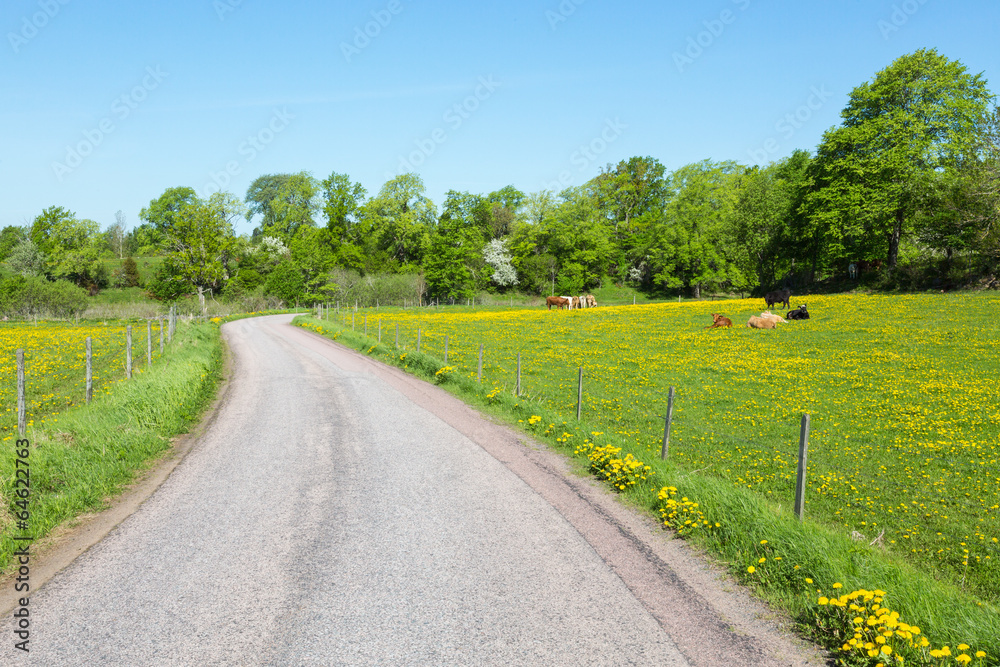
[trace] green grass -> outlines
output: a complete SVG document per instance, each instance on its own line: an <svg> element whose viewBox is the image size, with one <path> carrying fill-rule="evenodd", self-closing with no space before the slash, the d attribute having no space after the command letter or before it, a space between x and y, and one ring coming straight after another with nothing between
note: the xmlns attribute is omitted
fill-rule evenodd
<svg viewBox="0 0 1000 667"><path fill-rule="evenodd" d="M180 325L160 364L128 381L115 384L111 395L98 398L89 406L73 407L28 430L31 491L28 533L37 539L46 536L57 526L83 513L100 510L144 469L168 448L171 437L186 430L214 397L222 361L220 331L215 324ZM20 545L12 537L25 534L12 519L22 509L16 506L13 440L0 450L0 492L5 500L3 513L0 517L0 567L5 573L10 566L12 552Z"/></svg>
<svg viewBox="0 0 1000 667"><path fill-rule="evenodd" d="M324 321L343 342L432 380L443 365L443 338L448 334L450 371L445 385L469 401L535 433L571 454L584 439L615 445L654 466L654 483L629 488L622 495L651 512L658 508L657 491L669 483L697 502L717 529L696 531L689 537L719 556L736 576L809 625L816 617L816 587L830 594L832 584L889 591L885 603L927 631L936 645L965 643L988 650L1000 646L998 538L1000 398L1000 351L995 331L1000 299L989 293L898 297L847 296L807 298L814 319L768 331L743 329L704 331L710 313L722 310L739 325L762 309L761 301L697 302L562 313L523 310L368 311L370 337L359 336L363 312L355 318L358 333ZM791 515L799 419L804 411L813 415L805 525ZM666 389L673 384L678 392L669 463L658 461ZM576 367L585 367L585 421L575 422ZM527 396L512 398L516 352L522 352L522 384ZM486 345L483 386L474 381L479 342ZM383 345L373 345L378 318L383 319ZM391 348L397 322L403 351ZM422 355L414 352L417 327L422 331ZM974 373L959 373L971 359L977 360ZM530 415L543 416L539 426L527 428ZM748 572L761 557L768 563Z"/></svg>

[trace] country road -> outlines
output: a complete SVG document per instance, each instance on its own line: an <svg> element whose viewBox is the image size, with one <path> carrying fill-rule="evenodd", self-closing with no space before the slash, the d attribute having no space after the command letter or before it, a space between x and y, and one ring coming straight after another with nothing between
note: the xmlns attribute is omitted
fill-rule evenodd
<svg viewBox="0 0 1000 667"><path fill-rule="evenodd" d="M572 475L560 457L481 416L445 392L289 324L290 314L235 321L222 328L233 358L228 387L209 423L171 474L138 509L32 595L31 654L14 651L9 615L0 665L544 665L821 665L821 655L778 629L766 610L695 557L687 546L620 504L597 483Z"/></svg>

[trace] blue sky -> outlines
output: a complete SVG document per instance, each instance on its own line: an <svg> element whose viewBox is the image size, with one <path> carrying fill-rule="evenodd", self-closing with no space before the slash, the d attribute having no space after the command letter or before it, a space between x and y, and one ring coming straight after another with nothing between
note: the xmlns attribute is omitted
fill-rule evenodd
<svg viewBox="0 0 1000 667"><path fill-rule="evenodd" d="M814 150L824 130L837 124L850 90L905 53L929 47L987 77L992 91L1000 91L1000 51L995 44L1000 2L939 0L807 2L735 0L612 3L595 0L510 1L486 5L466 2L391 0L356 3L246 0L177 0L167 3L6 0L2 11L0 57L2 151L0 157L0 226L28 223L47 206L61 205L106 227L122 209L131 227L139 223L139 210L169 187L188 185L204 196L221 187L241 197L261 174L308 171L321 180L334 171L347 174L374 195L386 180L404 170L418 173L438 206L449 189L483 194L511 184L526 192L583 184L606 165L635 155L656 157L670 170L704 159L767 163L800 148Z"/></svg>

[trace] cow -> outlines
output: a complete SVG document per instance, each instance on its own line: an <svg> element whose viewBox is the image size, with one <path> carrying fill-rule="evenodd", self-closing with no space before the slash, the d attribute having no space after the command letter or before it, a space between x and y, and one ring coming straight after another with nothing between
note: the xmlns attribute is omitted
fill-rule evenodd
<svg viewBox="0 0 1000 667"><path fill-rule="evenodd" d="M584 297L586 301L586 307L596 307L597 305L595 297L591 294L589 294Z"/></svg>
<svg viewBox="0 0 1000 667"><path fill-rule="evenodd" d="M779 323L787 323L787 320L783 318L778 314L774 314L767 310L764 310L760 315L761 318L766 319L770 319L774 320L776 324Z"/></svg>
<svg viewBox="0 0 1000 667"><path fill-rule="evenodd" d="M790 308L790 304L791 290L787 289L769 291L765 296L766 308L769 309L773 308L777 303L783 303L785 308Z"/></svg>
<svg viewBox="0 0 1000 667"><path fill-rule="evenodd" d="M569 301L565 297L550 296L546 298L546 303L549 311L554 305L560 310L569 305Z"/></svg>
<svg viewBox="0 0 1000 667"><path fill-rule="evenodd" d="M568 304L568 308L571 310L575 308L579 308L581 305L580 301L580 297L576 296L563 296L559 297L566 300Z"/></svg>
<svg viewBox="0 0 1000 667"><path fill-rule="evenodd" d="M713 320L713 324L705 327L708 329L713 328L732 327L732 323L731 319L724 316L720 314L714 313L712 315Z"/></svg>
<svg viewBox="0 0 1000 667"><path fill-rule="evenodd" d="M775 329L776 325L775 321L771 319L761 318L752 315L748 320L747 327L759 329Z"/></svg>
<svg viewBox="0 0 1000 667"><path fill-rule="evenodd" d="M808 311L806 305L802 304L796 309L788 312L786 316L788 320L806 320L811 318Z"/></svg>

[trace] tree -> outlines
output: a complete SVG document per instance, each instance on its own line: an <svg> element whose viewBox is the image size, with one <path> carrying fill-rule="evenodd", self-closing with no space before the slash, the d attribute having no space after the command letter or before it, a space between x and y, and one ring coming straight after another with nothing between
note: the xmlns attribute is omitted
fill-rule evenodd
<svg viewBox="0 0 1000 667"><path fill-rule="evenodd" d="M231 220L239 213L232 208L235 198L227 197L222 193L214 193L208 202L199 202L181 209L174 218L167 243L170 251L168 258L171 270L167 274L167 278L178 277L186 283L196 288L201 300L205 290L219 291L229 276L235 261L236 242Z"/></svg>
<svg viewBox="0 0 1000 667"><path fill-rule="evenodd" d="M277 220L272 204L283 186L291 176L290 174L267 174L256 178L248 188L245 198L245 202L248 206L249 218L260 214L263 219L257 230L261 232L273 228Z"/></svg>
<svg viewBox="0 0 1000 667"><path fill-rule="evenodd" d="M274 222L260 226L263 233L281 238L287 242L292 239L300 227L311 227L315 225L315 216L319 210L319 184L307 171L288 176L278 189L276 195L270 202L270 212Z"/></svg>
<svg viewBox="0 0 1000 667"><path fill-rule="evenodd" d="M172 233L175 218L186 208L201 202L194 190L188 186L167 188L160 197L151 201L149 206L141 210L139 214L140 219L150 224L157 234L157 238L153 239L153 243L159 243Z"/></svg>
<svg viewBox="0 0 1000 667"><path fill-rule="evenodd" d="M5 226L0 232L0 261L6 260L15 247L16 247L28 239L28 229L18 226Z"/></svg>
<svg viewBox="0 0 1000 667"><path fill-rule="evenodd" d="M334 239L340 243L353 242L352 229L357 223L357 214L367 194L365 188L359 183L351 183L348 175L334 172L322 182L323 197L324 201L323 211L327 221L327 227L330 231Z"/></svg>
<svg viewBox="0 0 1000 667"><path fill-rule="evenodd" d="M739 289L746 286L746 278L726 252L726 222L731 215L735 198L735 183L742 169L733 162L715 163L708 160L684 166L672 173L666 181L671 196L662 219L648 230L645 250L654 284L668 288L689 288L695 298L700 298L703 288L715 289L726 287Z"/></svg>
<svg viewBox="0 0 1000 667"><path fill-rule="evenodd" d="M789 231L795 224L796 210L801 202L806 170L810 160L809 153L798 149L789 157L765 167L754 167L747 170L737 179L733 212L727 226L732 253L732 261L750 281L750 286L762 285L768 288L775 283L780 270L784 270L786 259L785 248L798 248Z"/></svg>
<svg viewBox="0 0 1000 667"><path fill-rule="evenodd" d="M126 217L120 209L115 216L115 223L109 226L106 235L108 243L112 250L120 260L124 258L125 247L127 238Z"/></svg>
<svg viewBox="0 0 1000 667"><path fill-rule="evenodd" d="M25 238L22 242L13 248L7 259L8 267L15 273L25 277L40 276L44 273L47 263L47 259L30 238Z"/></svg>
<svg viewBox="0 0 1000 667"><path fill-rule="evenodd" d="M491 280L500 287L508 287L518 284L517 272L511 263L511 257L506 247L506 239L493 239L483 247L483 261L493 269Z"/></svg>
<svg viewBox="0 0 1000 667"><path fill-rule="evenodd" d="M394 178L384 184L377 196L365 203L362 213L371 244L369 255L380 260L381 269L400 270L420 264L430 242L430 235L435 226L436 214L434 205L424 194L424 183L417 174L407 173Z"/></svg>
<svg viewBox="0 0 1000 667"><path fill-rule="evenodd" d="M42 254L47 258L46 273L53 278L65 278L82 287L104 287L107 283L107 271L99 256L98 245L100 227L98 223L87 219L79 220L74 213L61 207L50 207L37 216L33 222L30 234L31 240Z"/></svg>
<svg viewBox="0 0 1000 667"><path fill-rule="evenodd" d="M807 201L810 212L826 231L831 253L853 260L860 254L880 252L890 270L897 265L900 241L913 231L915 220L931 198L929 192L937 176L951 174L974 155L990 98L983 76L969 74L961 63L949 60L932 49L923 49L901 57L851 92L847 107L842 111L842 126L826 131L816 157L815 189Z"/></svg>

